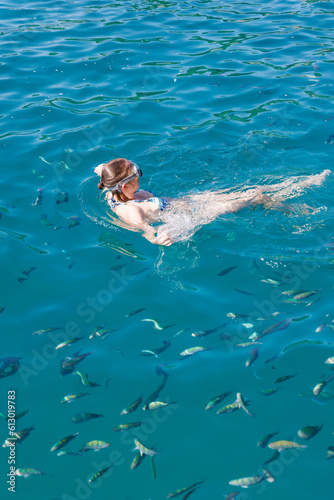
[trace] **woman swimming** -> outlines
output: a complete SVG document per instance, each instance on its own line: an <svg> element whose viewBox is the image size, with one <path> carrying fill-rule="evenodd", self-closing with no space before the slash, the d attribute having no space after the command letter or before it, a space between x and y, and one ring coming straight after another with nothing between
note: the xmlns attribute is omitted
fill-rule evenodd
<svg viewBox="0 0 334 500"><path fill-rule="evenodd" d="M142 230L145 238L155 244L169 246L174 242L166 226L152 227L150 223L163 220L161 213L169 210L173 207L190 214L196 208L205 224L223 214L234 213L248 206L254 207L259 204L276 203L300 193L307 187L320 185L331 171L326 170L320 174L300 177L291 177L281 183L267 186L257 186L238 193L225 190L188 195L180 199L166 198L157 198L149 191L139 189L139 179L142 175L142 171L135 162L122 158L118 158L95 167L95 171L100 177L99 188L103 191L107 190L106 197L111 208L117 216L127 223ZM274 193L269 199L268 193Z"/></svg>

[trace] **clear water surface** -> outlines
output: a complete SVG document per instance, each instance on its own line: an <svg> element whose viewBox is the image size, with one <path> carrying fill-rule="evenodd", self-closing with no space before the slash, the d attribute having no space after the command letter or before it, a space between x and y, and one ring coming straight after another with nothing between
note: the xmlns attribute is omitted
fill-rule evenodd
<svg viewBox="0 0 334 500"><path fill-rule="evenodd" d="M152 245L139 234L112 223L97 189L93 168L99 163L121 156L135 160L145 172L141 184L158 195L178 196L210 190L282 181L293 175L310 175L332 167L334 142L333 77L333 2L327 1L129 1L117 2L76 0L1 2L1 78L2 90L0 145L2 154L0 243L1 261L1 413L7 415L8 391L15 390L16 412L30 411L15 422L18 431L35 426L15 450L16 468L35 468L45 473L15 479L15 500L89 499L156 500L203 480L197 489L180 492L179 498L217 499L238 491L237 499L332 500L332 460L326 458L328 447L334 446L333 411L334 385L330 380L317 397L312 388L331 377L331 365L324 362L333 355L333 178L293 199L290 210L246 209L196 229L184 227L187 238L166 249ZM263 475L262 465L273 456L273 449L256 446L263 435L278 432L270 441L290 440L308 447L285 452L265 466L275 479L273 483L263 481L247 489L228 484L233 479ZM109 442L110 446L97 452L58 455L50 450L56 442L77 432L81 433L60 450L76 452L93 439ZM78 352L92 353L74 367L99 386L84 387L76 373L60 375L61 360ZM1 447L1 498L13 498L7 483L9 447ZM134 439L157 452L152 462L150 456L132 470ZM216 415L216 410L235 401L238 392L248 404L248 410ZM153 394L159 401L174 403L154 412L141 409ZM300 428L323 425L319 433L307 442L297 434ZM72 422L72 416L85 412L105 415L82 423ZM204 410L208 400L225 392L230 393L214 409ZM260 334L282 321L255 344L242 346L254 332ZM143 401L133 413L121 416L121 411L141 396ZM140 427L121 432L112 431L117 425L141 421ZM63 396L85 392L89 394L69 404L61 404ZM208 349L185 358L179 353L197 345ZM0 429L3 443L8 436L8 423L2 418ZM90 338L97 327L112 330L108 335ZM246 368L250 352L257 347L258 358ZM61 342L78 337L77 343L56 349ZM113 464L101 477L89 482L90 477ZM148 352L171 343L167 349L155 355ZM296 292L315 292L293 301ZM15 373L5 378L7 362Z"/></svg>

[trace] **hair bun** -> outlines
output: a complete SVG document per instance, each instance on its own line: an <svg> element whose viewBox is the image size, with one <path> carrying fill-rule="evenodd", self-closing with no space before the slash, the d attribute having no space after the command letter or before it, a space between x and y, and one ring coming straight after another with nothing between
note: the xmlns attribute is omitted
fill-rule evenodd
<svg viewBox="0 0 334 500"><path fill-rule="evenodd" d="M103 189L105 187L103 182L102 181L98 183L98 187L99 189Z"/></svg>

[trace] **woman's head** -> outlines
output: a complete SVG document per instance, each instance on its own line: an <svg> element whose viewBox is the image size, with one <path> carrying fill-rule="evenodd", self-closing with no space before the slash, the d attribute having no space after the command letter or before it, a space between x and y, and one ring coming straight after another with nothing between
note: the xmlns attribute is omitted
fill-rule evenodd
<svg viewBox="0 0 334 500"><path fill-rule="evenodd" d="M106 188L108 189L115 188L112 189L114 197L123 201L126 196L122 193L121 188L122 181L125 180L133 175L136 176L136 175L140 176L141 172L136 165L132 162L124 158L117 158L99 166L94 170L99 174L101 178L99 183L98 188L102 190Z"/></svg>

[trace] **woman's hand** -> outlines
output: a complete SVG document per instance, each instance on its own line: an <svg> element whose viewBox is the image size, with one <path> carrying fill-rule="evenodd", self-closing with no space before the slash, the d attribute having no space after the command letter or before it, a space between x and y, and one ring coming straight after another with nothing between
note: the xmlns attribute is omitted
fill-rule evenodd
<svg viewBox="0 0 334 500"><path fill-rule="evenodd" d="M172 245L173 241L168 232L166 229L159 230L160 229L160 227L157 232L157 235L155 239L154 243L160 245L168 246Z"/></svg>

